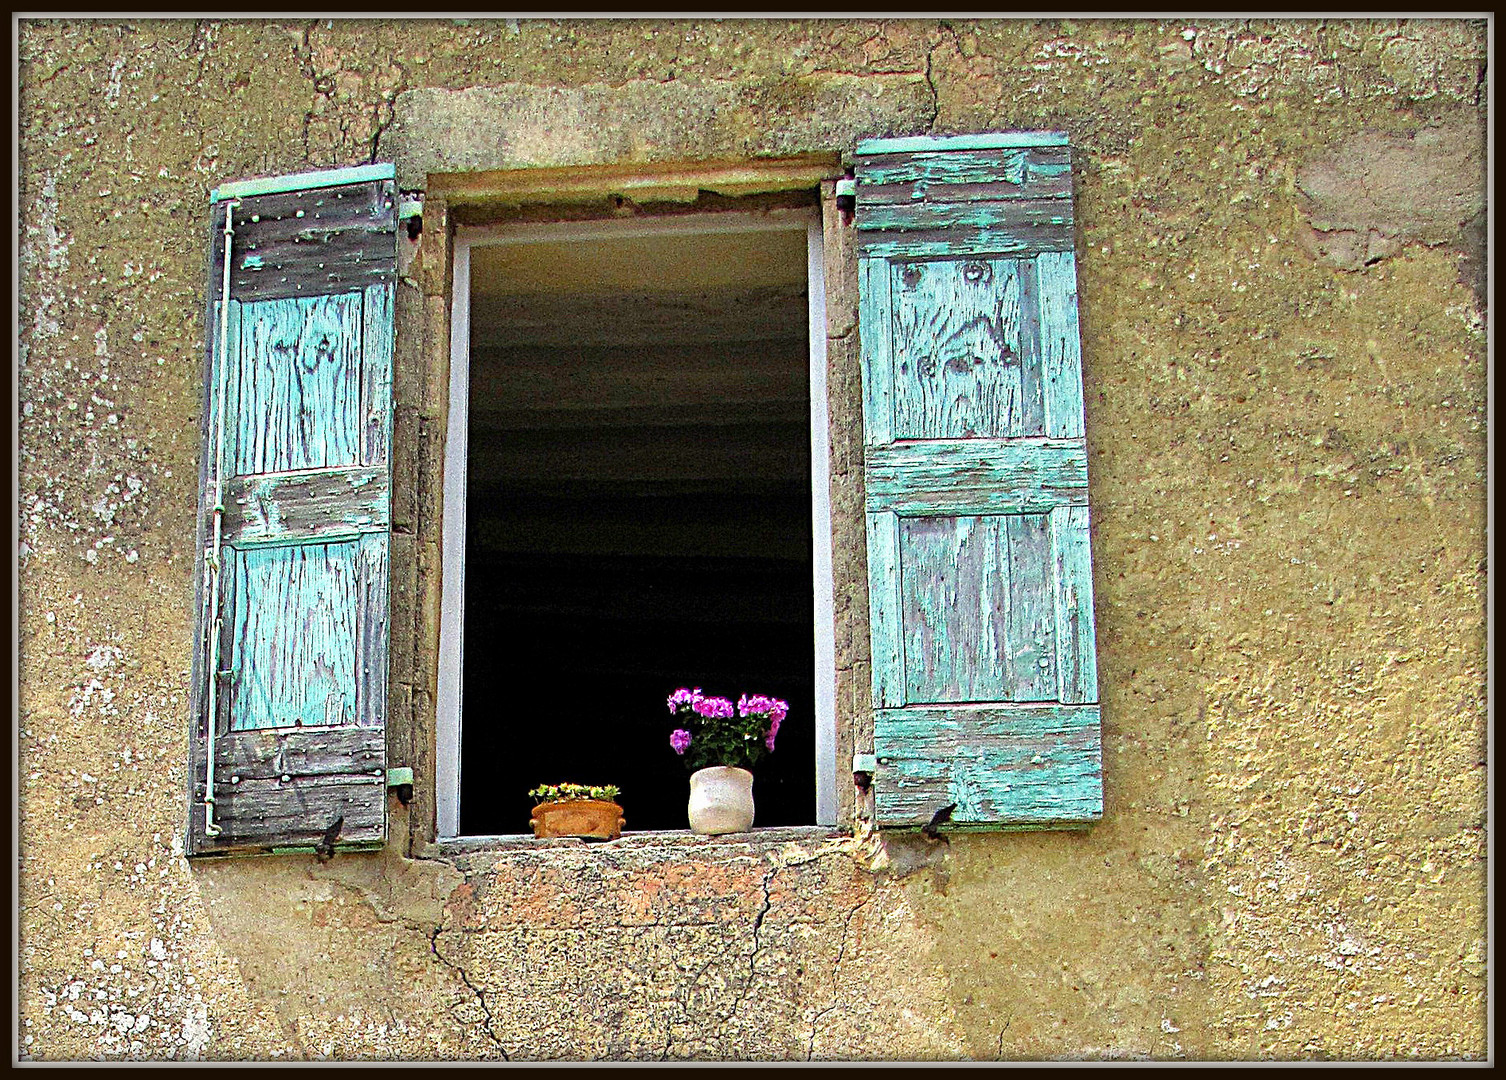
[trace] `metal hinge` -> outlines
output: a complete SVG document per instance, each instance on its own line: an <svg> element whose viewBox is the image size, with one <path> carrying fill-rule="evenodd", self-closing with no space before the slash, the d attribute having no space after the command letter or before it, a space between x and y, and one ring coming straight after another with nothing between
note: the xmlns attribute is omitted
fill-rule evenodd
<svg viewBox="0 0 1506 1080"><path fill-rule="evenodd" d="M396 767L387 769L387 786L389 790L394 790L400 803L406 806L411 802L413 795L414 774L412 767Z"/></svg>
<svg viewBox="0 0 1506 1080"><path fill-rule="evenodd" d="M874 754L860 754L854 754L853 763L853 782L859 792L866 793L871 789L877 762Z"/></svg>
<svg viewBox="0 0 1506 1080"><path fill-rule="evenodd" d="M407 220L407 235L410 240L417 240L422 230L423 199L421 193L417 197L401 198L397 207L397 221L401 223Z"/></svg>
<svg viewBox="0 0 1506 1080"><path fill-rule="evenodd" d="M387 769L387 786L391 788L406 784L411 786L414 782L414 775L411 767L396 767Z"/></svg>

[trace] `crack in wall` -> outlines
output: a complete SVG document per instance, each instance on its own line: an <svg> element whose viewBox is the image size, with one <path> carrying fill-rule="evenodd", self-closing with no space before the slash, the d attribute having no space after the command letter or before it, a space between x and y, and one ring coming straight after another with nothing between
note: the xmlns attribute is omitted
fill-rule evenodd
<svg viewBox="0 0 1506 1080"><path fill-rule="evenodd" d="M839 940L837 953L832 969L831 1003L823 1009L813 1013L807 1047L806 1061L813 1060L815 1041L823 1019L838 1008L838 988L840 984L840 969L846 953L848 937L852 921L858 911L868 903L869 899L863 899L851 908L844 919L842 932Z"/></svg>
<svg viewBox="0 0 1506 1080"><path fill-rule="evenodd" d="M943 44L942 40L939 36L936 41L927 46L925 57L926 61L924 73L925 82L931 97L931 114L925 127L926 133L934 133L940 114L939 90L935 82L933 73L935 52ZM949 21L939 19L938 28L951 38L952 46L960 55L961 51L960 38L957 31Z"/></svg>
<svg viewBox="0 0 1506 1080"><path fill-rule="evenodd" d="M211 35L211 24L209 20L196 18L188 47L196 53L196 68L195 85L201 85L205 76L205 65L207 58L207 53L212 44Z"/></svg>
<svg viewBox="0 0 1506 1080"><path fill-rule="evenodd" d="M297 51L304 74L309 80L316 95L328 96L326 92L320 89L318 75L313 63L313 55L311 37L313 31L317 25L318 19L309 21L303 30L301 38L301 48ZM301 129L301 143L305 160L309 159L311 130L314 117L314 110L311 103L310 107L304 110Z"/></svg>
<svg viewBox="0 0 1506 1080"><path fill-rule="evenodd" d="M377 161L381 138L393 125L395 121L396 101L398 96L410 89L409 78L406 67L398 60L393 61L400 74L398 86L384 93L381 100L373 105L374 129L372 136L369 161L374 165ZM385 108L385 116L382 115Z"/></svg>
<svg viewBox="0 0 1506 1080"><path fill-rule="evenodd" d="M511 1061L510 1056L494 1028L494 1018L486 998L485 991L471 982L463 964L449 961L440 953L438 946L438 937L443 931L443 926L436 926L429 936L429 941L432 954L443 966L455 972L466 987L474 994L484 1017L483 1029L504 1060Z"/></svg>
<svg viewBox="0 0 1506 1080"><path fill-rule="evenodd" d="M753 946L748 959L748 977L727 1015L729 1021L735 1018L751 993L756 976L757 963L762 944L760 937L762 925L772 905L772 900L770 887L773 879L781 867L776 863L764 874L761 881L762 899L761 908L755 916L752 929Z"/></svg>
<svg viewBox="0 0 1506 1080"><path fill-rule="evenodd" d="M938 90L933 79L933 54L939 43L927 46L925 58L924 80L931 99L930 107L931 114L926 124L925 130L929 133L934 132L940 111Z"/></svg>

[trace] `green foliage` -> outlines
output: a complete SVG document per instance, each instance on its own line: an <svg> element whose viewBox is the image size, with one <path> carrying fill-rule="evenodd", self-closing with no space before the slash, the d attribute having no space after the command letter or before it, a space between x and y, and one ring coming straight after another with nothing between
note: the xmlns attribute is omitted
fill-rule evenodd
<svg viewBox="0 0 1506 1080"><path fill-rule="evenodd" d="M534 800L536 805L547 803L583 800L591 800L615 802L620 793L620 789L614 785L592 786L569 783L552 785L541 785L528 793Z"/></svg>
<svg viewBox="0 0 1506 1080"><path fill-rule="evenodd" d="M694 771L704 767L721 765L751 769L774 749L779 728L788 711L788 702L761 694L743 695L734 707L730 699L705 695L699 687L677 689L667 701L675 726L669 740L671 748L682 757L688 769Z"/></svg>
<svg viewBox="0 0 1506 1080"><path fill-rule="evenodd" d="M720 721L708 721L697 717L688 721L694 734L693 740L684 756L687 770L694 771L707 767L722 765L751 769L767 755L766 741L770 721L765 717L731 718Z"/></svg>

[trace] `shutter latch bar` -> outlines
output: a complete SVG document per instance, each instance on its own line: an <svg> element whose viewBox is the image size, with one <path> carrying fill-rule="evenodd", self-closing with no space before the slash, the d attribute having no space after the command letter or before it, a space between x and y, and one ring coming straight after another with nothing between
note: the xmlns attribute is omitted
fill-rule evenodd
<svg viewBox="0 0 1506 1080"><path fill-rule="evenodd" d="M209 645L208 673L205 814L205 832L208 837L220 836L222 829L215 821L215 763L218 714L219 652L223 621L219 614L222 536L225 402L228 360L229 313L234 209L240 205L240 200L229 200L225 204L222 292L219 315L214 492L212 545L208 560L211 575L210 616L208 621L212 635Z"/></svg>

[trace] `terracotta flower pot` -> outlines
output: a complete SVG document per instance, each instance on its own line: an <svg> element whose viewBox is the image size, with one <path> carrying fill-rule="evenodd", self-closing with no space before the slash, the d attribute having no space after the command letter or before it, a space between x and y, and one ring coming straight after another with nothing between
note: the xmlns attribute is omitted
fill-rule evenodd
<svg viewBox="0 0 1506 1080"><path fill-rule="evenodd" d="M718 835L749 831L754 819L754 805L752 793L753 775L748 770L725 766L714 766L696 771L690 776L690 796L688 806L689 823L693 832L705 835Z"/></svg>
<svg viewBox="0 0 1506 1080"><path fill-rule="evenodd" d="M536 838L584 837L608 840L618 838L625 823L622 808L616 802L601 800L567 800L540 804L533 809L530 823Z"/></svg>

